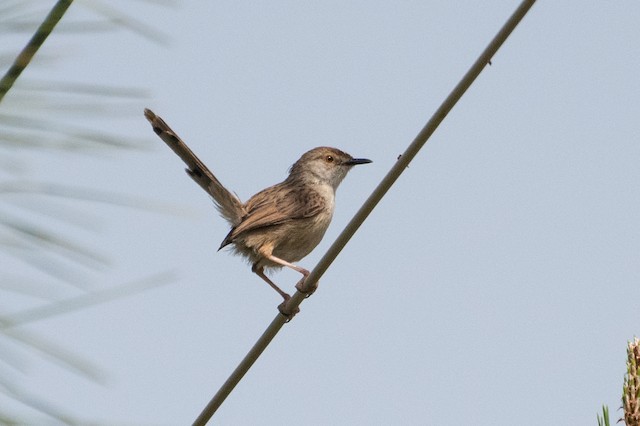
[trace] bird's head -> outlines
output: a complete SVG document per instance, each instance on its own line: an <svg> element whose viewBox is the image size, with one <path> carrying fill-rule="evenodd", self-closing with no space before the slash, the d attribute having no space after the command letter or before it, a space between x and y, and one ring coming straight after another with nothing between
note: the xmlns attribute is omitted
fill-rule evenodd
<svg viewBox="0 0 640 426"><path fill-rule="evenodd" d="M307 152L297 161L290 167L289 179L301 179L307 182L328 183L335 190L352 167L359 164L371 163L370 159L354 158L350 155L338 149L329 147L318 147Z"/></svg>

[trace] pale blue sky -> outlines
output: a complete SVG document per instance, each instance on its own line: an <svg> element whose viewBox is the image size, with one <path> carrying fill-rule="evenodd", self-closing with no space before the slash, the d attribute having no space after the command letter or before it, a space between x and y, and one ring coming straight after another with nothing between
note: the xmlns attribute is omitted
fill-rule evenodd
<svg viewBox="0 0 640 426"><path fill-rule="evenodd" d="M602 403L609 405L617 421L627 339L639 333L640 175L640 4L636 1L538 2L321 280L319 291L301 306L302 312L285 328L220 409L214 425L337 424L472 425L594 425ZM173 268L180 274L174 283L122 300L32 324L26 327L100 366L108 374L107 386L97 385L30 355L27 377L14 373L22 386L82 418L120 424L165 425L190 424L276 314L278 296L240 259L216 250L228 229L202 190L183 173L183 164L153 133L141 113L148 106L168 122L227 186L244 198L284 178L289 165L310 147L333 145L374 163L353 170L338 191L335 219L321 245L299 264L311 268L519 3L515 1L297 2L245 2L215 1L155 7L143 2L117 2L118 8L168 35L168 46L159 46L125 31L85 36L61 31L44 44L41 62L24 74L24 82L43 78L149 89L152 99L131 102L123 109L126 119L97 119L86 111L55 112L66 120L147 141L152 150L89 155L51 152L34 155L22 176L30 179L81 185L184 206L190 215L168 215L82 202L58 203L100 216L101 229L96 233L51 220L73 239L108 254L112 266L85 275L97 289ZM10 257L1 257L11 273L38 275ZM60 25L91 15L80 1ZM273 280L291 290L298 276L283 270ZM8 97L0 112L15 108Z"/></svg>

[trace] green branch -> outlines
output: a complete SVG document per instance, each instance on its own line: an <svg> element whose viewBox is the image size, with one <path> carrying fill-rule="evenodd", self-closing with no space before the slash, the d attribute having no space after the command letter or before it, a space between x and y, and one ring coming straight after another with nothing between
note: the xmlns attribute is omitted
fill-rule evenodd
<svg viewBox="0 0 640 426"><path fill-rule="evenodd" d="M318 282L321 277L364 221L417 154L454 106L472 84L536 1L534 0L524 0L518 7L441 105L365 202L306 279L306 284L310 286ZM236 368L194 422L192 426L202 426L206 424L283 326L289 319L283 315L279 313ZM284 312L295 312L300 303L305 299L305 295L297 291L287 302Z"/></svg>
<svg viewBox="0 0 640 426"><path fill-rule="evenodd" d="M27 44L16 58L10 68L0 80L0 103L5 95L12 87L14 83L31 61L40 47L51 33L56 25L65 13L73 0L59 0L49 13Z"/></svg>

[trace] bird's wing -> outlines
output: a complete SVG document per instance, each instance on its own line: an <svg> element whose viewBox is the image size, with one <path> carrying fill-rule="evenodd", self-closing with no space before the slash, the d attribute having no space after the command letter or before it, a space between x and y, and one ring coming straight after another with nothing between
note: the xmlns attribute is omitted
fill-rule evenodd
<svg viewBox="0 0 640 426"><path fill-rule="evenodd" d="M262 191L251 198L245 206L248 212L239 225L233 228L222 243L221 248L231 243L238 235L262 228L276 225L295 220L313 217L324 210L326 202L319 193L307 187L291 187L280 184Z"/></svg>

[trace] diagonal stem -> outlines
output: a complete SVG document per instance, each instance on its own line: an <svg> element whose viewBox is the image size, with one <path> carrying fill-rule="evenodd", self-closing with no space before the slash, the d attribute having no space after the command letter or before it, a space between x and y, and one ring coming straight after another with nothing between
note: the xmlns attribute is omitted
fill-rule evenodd
<svg viewBox="0 0 640 426"><path fill-rule="evenodd" d="M307 285L316 283L378 203L406 168L411 161L462 96L471 85L535 2L535 0L524 0L507 21L423 128L351 220L307 278ZM279 313L211 400L194 422L193 426L202 426L206 424L238 383L287 321L287 317ZM305 298L304 294L298 291L287 301L287 312L294 312Z"/></svg>
<svg viewBox="0 0 640 426"><path fill-rule="evenodd" d="M10 68L0 80L0 103L5 95L11 88L17 79L31 61L40 47L51 33L57 24L73 1L74 0L58 0L47 16L27 44L16 58Z"/></svg>

